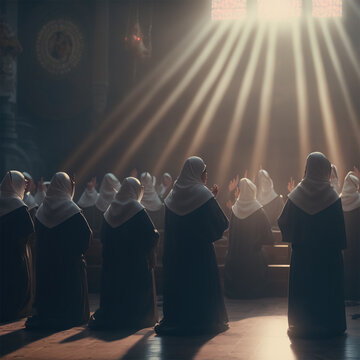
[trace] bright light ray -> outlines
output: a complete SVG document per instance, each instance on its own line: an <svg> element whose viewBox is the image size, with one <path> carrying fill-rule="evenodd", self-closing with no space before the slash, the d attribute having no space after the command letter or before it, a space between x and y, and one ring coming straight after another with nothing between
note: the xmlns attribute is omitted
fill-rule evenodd
<svg viewBox="0 0 360 360"><path fill-rule="evenodd" d="M175 103L186 89L211 54L222 37L227 30L230 24L226 23L219 26L218 30L209 41L189 70L187 71L185 75L154 115L149 119L146 125L142 130L142 131L131 144L130 146L114 169L114 173L120 172L127 164L133 155L154 129L159 123L163 117Z"/></svg>
<svg viewBox="0 0 360 360"><path fill-rule="evenodd" d="M307 21L312 56L315 69L315 75L318 89L318 93L323 125L327 147L327 151L331 162L335 163L338 168L339 177L341 177L343 173L342 153L335 125L335 118L329 93L328 89L328 85L319 46L318 39L316 34L313 20L310 17Z"/></svg>
<svg viewBox="0 0 360 360"><path fill-rule="evenodd" d="M258 166L264 163L265 153L267 147L270 121L272 100L273 87L275 68L275 62L277 33L278 27L275 25L269 27L268 38L268 45L266 59L264 78L261 94L259 116L258 118L256 135L254 143L254 149L251 162L251 169L250 174L254 174Z"/></svg>
<svg viewBox="0 0 360 360"><path fill-rule="evenodd" d="M199 34L199 36L194 38L194 39L186 49L182 56L180 56L174 64L171 64L169 68L160 76L151 89L138 104L134 105L131 112L129 114L125 115L120 124L114 127L114 128L100 148L98 148L94 154L88 158L79 170L77 177L81 179L93 165L101 159L106 152L133 122L139 114L143 111L145 107L149 105L155 96L175 74L201 44L209 33L211 27L207 27L207 30ZM221 26L217 26L216 34L213 34L214 37L218 36L217 34L225 32L224 24L219 25ZM114 113L113 118L119 117L119 115Z"/></svg>
<svg viewBox="0 0 360 360"><path fill-rule="evenodd" d="M237 26L236 29L232 29L230 36L224 46L224 47L217 58L212 68L194 97L190 105L180 120L175 132L170 139L165 149L162 153L154 169L154 174L159 173L162 169L168 158L182 138L190 123L194 120L194 116L213 86L224 66L236 41L238 41L240 26ZM243 32L248 32L250 28L249 22L246 22L246 27Z"/></svg>
<svg viewBox="0 0 360 360"><path fill-rule="evenodd" d="M295 77L297 100L297 115L299 139L299 164L302 164L304 160L310 152L311 148L310 143L309 116L309 110L307 94L306 72L305 68L301 38L300 23L294 23L292 29L292 38L295 69ZM302 176L302 170L301 168L299 175Z"/></svg>
<svg viewBox="0 0 360 360"><path fill-rule="evenodd" d="M345 80L345 76L338 56L332 39L329 33L328 24L321 21L320 24L322 32L324 36L328 51L340 86L344 99L347 111L352 124L353 130L355 135L360 133L359 117L358 117L351 101L351 97ZM360 148L360 136L355 136L359 150Z"/></svg>
<svg viewBox="0 0 360 360"><path fill-rule="evenodd" d="M226 178L228 171L233 160L236 141L239 136L247 103L258 63L259 57L263 42L265 26L261 23L258 28L247 66L244 72L244 78L239 89L239 93L227 137L224 143L224 147L218 171L219 182L220 186Z"/></svg>
<svg viewBox="0 0 360 360"><path fill-rule="evenodd" d="M300 17L302 10L302 4L301 0L258 0L258 17L261 19L286 19Z"/></svg>
<svg viewBox="0 0 360 360"><path fill-rule="evenodd" d="M315 18L328 18L341 17L342 15L342 0L312 0L312 16Z"/></svg>
<svg viewBox="0 0 360 360"><path fill-rule="evenodd" d="M345 48L348 56L359 79L360 79L360 68L357 55L355 53L349 38L344 28L343 24L339 21L335 21L336 28L340 37L341 37L341 41Z"/></svg>
<svg viewBox="0 0 360 360"><path fill-rule="evenodd" d="M235 49L227 66L225 72L222 76L217 86L201 120L191 143L187 152L186 157L194 155L198 150L202 144L205 138L205 135L209 128L216 114L218 108L220 104L224 97L224 95L229 86L232 79L239 63L241 59L248 39L250 34L250 29L248 26L243 33L238 44Z"/></svg>
<svg viewBox="0 0 360 360"><path fill-rule="evenodd" d="M128 115L126 119L122 121L122 127L118 129L117 133L123 131L139 113L143 109L150 103L152 99L169 80L189 58L193 53L206 39L213 27L205 24L202 21L197 27L186 36L174 50L149 73L140 84L135 87L130 93L111 113L89 137L72 153L70 158L65 161L61 168L66 169L74 165L81 155L85 154L91 147L92 143L97 142L101 133L107 130L110 126L114 126L114 122L119 120L122 111L130 104L136 100L136 104L132 104L134 111ZM154 84L150 91L143 97L142 91L152 84ZM108 142L110 147L113 144Z"/></svg>

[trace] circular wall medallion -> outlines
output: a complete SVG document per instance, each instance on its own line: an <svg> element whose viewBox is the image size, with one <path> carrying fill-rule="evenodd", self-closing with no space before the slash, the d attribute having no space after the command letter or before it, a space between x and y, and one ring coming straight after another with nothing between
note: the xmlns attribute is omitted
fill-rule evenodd
<svg viewBox="0 0 360 360"><path fill-rule="evenodd" d="M79 64L83 50L84 44L83 37L77 26L70 21L63 19L56 19L48 22L42 27L37 37L37 42L36 46L37 50L37 56L40 63L48 72L55 74L63 74L69 72Z"/></svg>

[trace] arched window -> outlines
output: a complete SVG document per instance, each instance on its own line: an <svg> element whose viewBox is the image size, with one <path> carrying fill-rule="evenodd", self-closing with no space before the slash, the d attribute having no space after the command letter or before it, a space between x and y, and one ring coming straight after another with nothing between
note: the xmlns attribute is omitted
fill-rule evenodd
<svg viewBox="0 0 360 360"><path fill-rule="evenodd" d="M289 18L300 17L302 13L302 0L258 0L258 17L264 19L284 19Z"/></svg>
<svg viewBox="0 0 360 360"><path fill-rule="evenodd" d="M343 0L312 0L312 14L303 14L303 8L304 2L309 0L257 0L257 14L259 19L282 19L299 17L303 15L317 17L342 17L342 4ZM247 15L247 2L250 0L212 0L212 20L244 19Z"/></svg>
<svg viewBox="0 0 360 360"><path fill-rule="evenodd" d="M342 0L312 0L312 16L315 17L341 17L342 15Z"/></svg>
<svg viewBox="0 0 360 360"><path fill-rule="evenodd" d="M247 0L212 0L212 20L222 20L237 19L241 19L246 17L246 8Z"/></svg>

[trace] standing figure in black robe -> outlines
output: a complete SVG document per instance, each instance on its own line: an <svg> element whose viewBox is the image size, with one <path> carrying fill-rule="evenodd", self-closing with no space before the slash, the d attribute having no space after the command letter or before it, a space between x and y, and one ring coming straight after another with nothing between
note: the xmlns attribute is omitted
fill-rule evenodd
<svg viewBox="0 0 360 360"><path fill-rule="evenodd" d="M359 193L360 181L354 172L349 172L345 178L341 196L342 204L344 216L347 240L347 248L344 252L345 287L345 300L360 301L360 195Z"/></svg>
<svg viewBox="0 0 360 360"><path fill-rule="evenodd" d="M217 193L217 185L212 188L213 193L205 186L207 179L206 165L200 157L190 157L186 161L174 186L165 201L165 225L163 265L163 319L155 328L157 335L186 335L215 333L226 330L228 320L223 297L213 242L221 238L228 225L228 220L219 206L213 195Z"/></svg>
<svg viewBox="0 0 360 360"><path fill-rule="evenodd" d="M0 322L10 321L18 319L30 314L33 298L33 276L31 248L29 242L30 237L34 232L33 222L25 204L23 200L25 188L25 179L22 173L15 171L8 171L0 185Z"/></svg>
<svg viewBox="0 0 360 360"><path fill-rule="evenodd" d="M89 310L86 265L84 258L84 254L88 247L92 232L79 207L72 201L74 190L74 184L68 175L63 172L57 172L50 183L45 199L36 213L35 227L37 239L36 294L36 306L37 314L27 320L26 325L28 329L63 329L82 324L87 322L89 318Z"/></svg>
<svg viewBox="0 0 360 360"><path fill-rule="evenodd" d="M164 205L157 193L155 189L154 183L156 180L154 181L155 178L148 172L143 172L140 177L140 181L144 188L144 194L142 198L141 203L145 208L152 221L157 229L164 229Z"/></svg>
<svg viewBox="0 0 360 360"><path fill-rule="evenodd" d="M262 248L262 244L273 244L273 238L269 221L261 205L256 199L256 186L247 178L240 179L240 194L232 208L229 232L229 245L225 265L224 281L225 289L225 295L230 298L254 298L264 296L267 284L267 260Z"/></svg>
<svg viewBox="0 0 360 360"><path fill-rule="evenodd" d="M261 169L258 173L258 183L257 200L261 203L270 223L271 227L278 227L277 221L283 209L284 203L282 196L277 194L274 189L273 182L271 178L266 170Z"/></svg>
<svg viewBox="0 0 360 360"><path fill-rule="evenodd" d="M94 329L111 329L134 330L152 326L157 322L156 299L153 270L155 249L159 235L144 208L140 203L142 195L142 187L138 179L129 176L123 182L122 187L105 213L101 239L103 244L103 250L102 254L103 260L101 282L100 307L90 319L89 326Z"/></svg>
<svg viewBox="0 0 360 360"><path fill-rule="evenodd" d="M344 275L342 251L346 246L346 238L344 220L341 201L336 192L330 184L330 174L331 164L322 153L316 152L310 154L307 159L305 177L288 196L289 198L278 221L282 235L283 241L292 243L292 250L290 270L288 307L289 336L314 338L319 337L328 337L343 334L346 329L346 323L344 303Z"/></svg>

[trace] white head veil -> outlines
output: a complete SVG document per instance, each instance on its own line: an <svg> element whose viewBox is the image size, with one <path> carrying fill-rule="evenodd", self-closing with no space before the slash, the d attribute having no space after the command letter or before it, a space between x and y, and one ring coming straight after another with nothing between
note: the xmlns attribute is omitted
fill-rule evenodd
<svg viewBox="0 0 360 360"><path fill-rule="evenodd" d="M312 152L307 158L305 177L288 196L289 198L294 204L305 212L311 215L315 214L327 208L339 199L338 195L331 185L330 182L330 177L331 165L327 158L321 152Z"/></svg>
<svg viewBox="0 0 360 360"><path fill-rule="evenodd" d="M178 178L175 182L173 188L165 200L165 204L170 210L178 215L182 216L192 212L201 206L214 196L209 189L203 184L201 177L206 168L206 165L200 157L193 156L187 159L184 164Z"/></svg>
<svg viewBox="0 0 360 360"><path fill-rule="evenodd" d="M331 184L337 193L340 194L341 189L340 187L338 175L337 169L336 165L332 164L331 163L331 167L330 182Z"/></svg>
<svg viewBox="0 0 360 360"><path fill-rule="evenodd" d="M78 201L78 205L82 208L87 208L95 205L96 202L98 198L99 194L96 190L97 189L93 188L90 190L86 188L85 189L80 198Z"/></svg>
<svg viewBox="0 0 360 360"><path fill-rule="evenodd" d="M106 221L110 226L114 228L118 227L130 219L139 212L145 207L138 202L142 199L143 190L139 180L133 177L127 177L123 182L121 188L117 194L111 204L105 212L104 217Z"/></svg>
<svg viewBox="0 0 360 360"><path fill-rule="evenodd" d="M348 212L360 207L360 196L359 192L360 182L359 178L356 176L354 172L350 171L345 178L341 196L343 211Z"/></svg>
<svg viewBox="0 0 360 360"><path fill-rule="evenodd" d="M235 216L240 219L244 219L248 217L261 208L262 206L259 201L256 200L256 188L255 184L250 181L250 180L246 178L242 178L240 181L240 193L238 198L232 208L232 210Z"/></svg>
<svg viewBox="0 0 360 360"><path fill-rule="evenodd" d="M21 207L26 205L23 200L25 189L25 178L23 174L18 171L12 170L7 172L1 183L0 188L0 216L3 216Z"/></svg>
<svg viewBox="0 0 360 360"><path fill-rule="evenodd" d="M263 206L269 203L277 197L278 197L278 194L274 191L273 182L271 178L266 170L261 169L258 173L258 182L259 180L257 195L257 199Z"/></svg>
<svg viewBox="0 0 360 360"><path fill-rule="evenodd" d="M121 186L120 182L115 175L111 173L107 173L104 177L101 183L99 194L95 203L95 205L100 211L104 212L110 204L115 197L116 194L119 190Z"/></svg>
<svg viewBox="0 0 360 360"><path fill-rule="evenodd" d="M38 220L45 226L49 228L52 228L62 223L77 213L81 212L81 210L72 200L74 192L74 186L68 174L64 172L58 172L53 176L44 200L35 215Z"/></svg>
<svg viewBox="0 0 360 360"><path fill-rule="evenodd" d="M155 189L154 185L153 178L150 173L146 172L143 172L140 177L141 183L144 187L144 193L141 202L142 204L147 210L152 211L157 211L161 209L163 205L163 204L158 195Z"/></svg>
<svg viewBox="0 0 360 360"><path fill-rule="evenodd" d="M162 177L162 180L158 187L158 195L162 198L163 198L169 188L170 187L171 187L172 178L170 174L168 173L164 173ZM164 180L165 178L171 181L169 185L165 185L164 182Z"/></svg>
<svg viewBox="0 0 360 360"><path fill-rule="evenodd" d="M24 197L23 200L24 202L27 206L29 210L31 210L37 207L38 205L30 191L28 191L24 193ZM27 179L29 181L33 181L33 179L31 175L27 172L24 171L22 172L26 180Z"/></svg>

